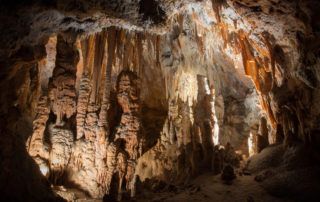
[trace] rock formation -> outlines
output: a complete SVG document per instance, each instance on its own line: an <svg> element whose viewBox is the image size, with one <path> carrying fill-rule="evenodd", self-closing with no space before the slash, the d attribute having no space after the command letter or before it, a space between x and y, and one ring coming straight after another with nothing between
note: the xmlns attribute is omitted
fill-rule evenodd
<svg viewBox="0 0 320 202"><path fill-rule="evenodd" d="M49 83L49 95L51 106L52 111L56 116L56 125L63 125L63 118L69 119L76 111L76 93L75 88L77 65L79 58L78 51L75 44L76 42L74 36L64 36L59 35L57 39L57 46L56 65L53 71L52 79Z"/></svg>
<svg viewBox="0 0 320 202"><path fill-rule="evenodd" d="M259 130L259 134L257 136L257 152L260 152L269 145L269 140L267 124L267 120L263 117L261 117L260 121Z"/></svg>
<svg viewBox="0 0 320 202"><path fill-rule="evenodd" d="M292 158L300 152L289 153L301 147L309 152L310 161L318 162L319 134L319 46L319 3L315 0L297 1L261 0L257 1L245 0L132 0L98 0L94 1L72 0L57 0L52 2L46 1L15 2L5 1L0 5L0 79L0 121L0 183L1 197L6 201L40 201L61 200L59 196L74 199L81 193L87 197L97 199L123 200L137 196L139 183L153 183L161 188L189 183L199 175L213 171L214 175L222 174L222 178L229 182L234 179L235 174L257 172L266 168L251 169L253 163L279 152L284 157L283 164L273 161L281 170L286 158ZM247 172L240 171L249 157Z"/></svg>

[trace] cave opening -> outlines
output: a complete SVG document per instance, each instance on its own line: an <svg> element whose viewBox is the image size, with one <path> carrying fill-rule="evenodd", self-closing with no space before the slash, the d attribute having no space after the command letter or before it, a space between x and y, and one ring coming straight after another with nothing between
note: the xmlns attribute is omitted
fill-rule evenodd
<svg viewBox="0 0 320 202"><path fill-rule="evenodd" d="M298 1L250 0L159 0L107 1L57 0L50 3L46 1L34 1L11 3L5 2L0 8L0 87L0 199L4 201L220 201L317 201L320 188L319 88L320 72L320 51L319 15L320 3L315 0Z"/></svg>

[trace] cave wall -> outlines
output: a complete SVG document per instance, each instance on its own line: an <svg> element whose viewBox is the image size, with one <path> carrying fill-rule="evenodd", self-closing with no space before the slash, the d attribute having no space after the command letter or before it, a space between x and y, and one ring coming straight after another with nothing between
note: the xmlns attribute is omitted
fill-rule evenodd
<svg viewBox="0 0 320 202"><path fill-rule="evenodd" d="M20 194L14 197L30 195L30 200L41 200L54 197L46 180L54 184L75 187L98 199L114 190L110 187L118 185L113 197L121 198L120 189L126 189L134 195L137 176L142 179L154 177L161 179L182 181L191 178L204 170L211 169L213 145L230 143L247 154L247 139L250 133L257 137L264 136L260 128L268 128L268 142L282 142L281 133L287 146L301 142L315 146L319 145L318 130L318 108L319 52L317 14L313 11L320 6L314 1L299 2L295 1L228 1L175 2L159 1L159 5L164 12L165 17L155 15L143 1L128 4L124 1L99 2L99 6L81 1L62 3L58 1L51 5L29 3L13 5L9 3L2 5L1 9L10 8L1 14L1 25L5 30L1 35L1 122L1 148L2 167L1 182L8 181L9 177L14 175L11 186L1 183L4 198L11 197L12 186ZM39 189L32 195L24 173L32 173L31 179ZM267 126L260 126L260 116L266 117ZM13 163L24 162L22 168L16 168ZM8 11L20 11L15 17ZM6 29L14 20L16 25Z"/></svg>
<svg viewBox="0 0 320 202"><path fill-rule="evenodd" d="M212 53L214 46L206 45L212 35L200 37L199 31L205 31L205 27L192 21L191 8L183 15L179 15L173 23L173 27L168 34L162 36L145 33L137 33L112 27L96 34L75 39L73 33L67 33L50 38L47 47L56 42L56 50L47 50L48 55L56 53L55 64L48 86L48 91L41 91L44 95L48 94L47 103L39 102L39 109L34 125L42 129L35 130L29 141L28 151L36 160L51 182L58 185L73 186L88 193L91 197L100 198L106 193L111 195L115 194L119 200L122 196L115 193L110 193L112 185L117 183L119 194L123 188L129 190L134 194L134 182L138 175L141 181L147 178L169 179L168 177L182 181L186 178L191 178L212 167L212 153L214 145L230 143L247 155L247 140L249 133L257 123L256 119L246 120L247 115L251 112L260 117L260 106L251 111L245 105L246 97L256 96L252 83L241 72L231 73L236 70L231 61L216 61L217 56ZM46 66L50 66L50 62L45 62ZM41 104L48 107L41 109ZM118 183L112 180L118 178ZM201 158L203 162L196 162Z"/></svg>

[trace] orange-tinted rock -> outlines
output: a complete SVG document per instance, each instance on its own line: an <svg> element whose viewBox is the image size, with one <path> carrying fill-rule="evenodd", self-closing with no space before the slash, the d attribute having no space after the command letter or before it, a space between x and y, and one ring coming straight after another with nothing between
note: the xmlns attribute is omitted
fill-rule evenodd
<svg viewBox="0 0 320 202"><path fill-rule="evenodd" d="M49 157L49 153L48 149L50 149L45 146L44 139L44 133L46 128L46 124L49 117L50 110L49 109L47 96L42 96L39 100L38 105L36 111L36 117L33 123L33 133L32 135L27 142L30 145L27 145L28 151L30 155L31 156L36 159L36 161L40 167L40 171L41 170L43 175L48 175L49 173L49 167L48 163Z"/></svg>
<svg viewBox="0 0 320 202"><path fill-rule="evenodd" d="M53 72L52 79L49 84L49 97L51 101L52 110L57 117L56 123L61 125L64 117L69 118L76 112L76 93L75 88L77 64L79 60L79 54L77 49L76 44L75 38L72 37L59 35L57 41L57 47L56 66Z"/></svg>
<svg viewBox="0 0 320 202"><path fill-rule="evenodd" d="M141 133L140 109L139 94L140 87L138 77L133 72L129 71L122 71L118 77L117 90L117 98L120 105L123 111L123 113L121 117L120 124L117 128L116 135L116 141L123 145L123 150L128 154L126 173L125 173L127 185L127 189L133 191L135 189L134 184L134 177L136 162L139 156L139 152Z"/></svg>

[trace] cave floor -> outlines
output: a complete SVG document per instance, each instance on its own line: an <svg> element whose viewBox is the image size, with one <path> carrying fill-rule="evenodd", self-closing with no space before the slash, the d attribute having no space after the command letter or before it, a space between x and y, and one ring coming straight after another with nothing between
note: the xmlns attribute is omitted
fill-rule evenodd
<svg viewBox="0 0 320 202"><path fill-rule="evenodd" d="M159 201L176 202L194 202L192 201L201 202L199 201L206 202L212 201L219 202L233 202L237 201L258 202L264 202L291 201L281 198L277 198L270 195L264 190L259 183L254 180L254 176L238 176L231 185L227 185L220 179L220 175L215 175L208 173L209 174L204 174L198 177L188 185L183 188L179 189L175 192L149 193L149 195L145 194L143 198L137 198L137 201L141 202L154 201L161 202Z"/></svg>
<svg viewBox="0 0 320 202"><path fill-rule="evenodd" d="M167 188L166 191L153 192L145 190L137 196L137 198L128 201L147 202L213 202L211 201L220 202L237 202L235 201L244 202L274 202L293 201L287 199L281 198L277 198L267 193L259 183L254 180L255 175L249 175L237 176L237 180L236 178L231 185L227 185L220 179L220 175L214 175L211 173L207 173L198 177L188 184L188 185L177 187L170 192ZM98 202L103 200L91 199L82 197L77 194L78 196L75 201L88 202Z"/></svg>

